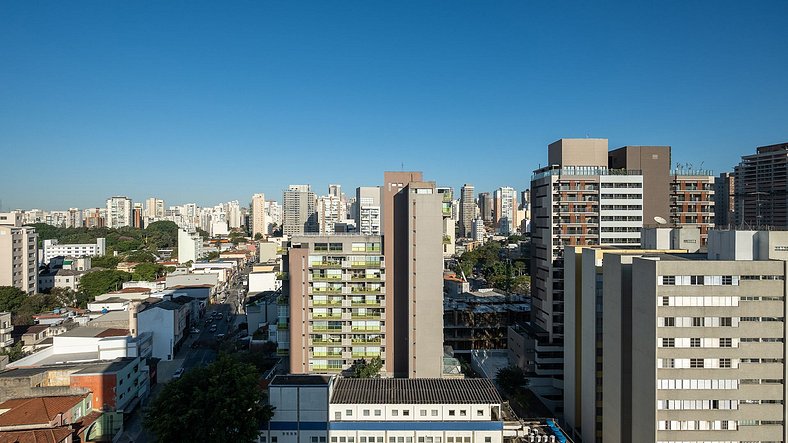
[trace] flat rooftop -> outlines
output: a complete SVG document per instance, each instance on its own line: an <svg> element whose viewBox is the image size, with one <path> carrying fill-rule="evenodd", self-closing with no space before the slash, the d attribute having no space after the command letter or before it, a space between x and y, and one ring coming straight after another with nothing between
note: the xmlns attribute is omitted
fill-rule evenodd
<svg viewBox="0 0 788 443"><path fill-rule="evenodd" d="M316 375L277 375L272 379L270 386L315 386L326 385L330 384L331 376Z"/></svg>
<svg viewBox="0 0 788 443"><path fill-rule="evenodd" d="M77 327L61 334L57 337L95 337L102 338L106 337L125 336L129 334L128 329L106 328L84 327Z"/></svg>
<svg viewBox="0 0 788 443"><path fill-rule="evenodd" d="M490 379L400 379L396 378L382 379L351 379L345 378L336 380L330 403L339 404L488 404L502 403L502 400Z"/></svg>

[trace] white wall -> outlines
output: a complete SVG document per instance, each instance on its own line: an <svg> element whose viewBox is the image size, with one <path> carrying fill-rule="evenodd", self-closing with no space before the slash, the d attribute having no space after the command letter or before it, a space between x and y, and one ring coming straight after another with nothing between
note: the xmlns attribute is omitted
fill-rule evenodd
<svg viewBox="0 0 788 443"><path fill-rule="evenodd" d="M175 343L175 322L176 312L169 310L158 308L148 308L138 314L138 332L151 332L153 335L153 357L171 361L174 356L173 350Z"/></svg>

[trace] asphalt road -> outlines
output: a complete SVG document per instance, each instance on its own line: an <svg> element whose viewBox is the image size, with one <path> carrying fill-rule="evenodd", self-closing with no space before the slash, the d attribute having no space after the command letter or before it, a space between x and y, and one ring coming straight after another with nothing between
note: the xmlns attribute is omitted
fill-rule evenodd
<svg viewBox="0 0 788 443"><path fill-rule="evenodd" d="M227 297L224 302L208 305L205 316L200 321L197 327L200 331L195 338L193 333L186 340L176 358L184 358L182 367L187 371L192 368L204 366L214 361L217 355L216 346L219 341L217 334L225 334L225 339L229 334L230 328L236 327L238 322L236 317L239 310L239 293L243 288L243 280L247 277L252 267L245 267L229 284L225 292ZM118 442L141 443L155 441L154 436L145 430L142 424L143 407L139 407L126 419L125 430ZM148 405L153 401L160 391L164 383L170 380L159 380L159 384L153 387L152 391L147 401ZM206 324L214 312L219 312L223 314L222 320L214 319L211 323ZM213 324L217 325L217 330L213 332L208 331ZM192 343L197 343L197 347L192 347Z"/></svg>

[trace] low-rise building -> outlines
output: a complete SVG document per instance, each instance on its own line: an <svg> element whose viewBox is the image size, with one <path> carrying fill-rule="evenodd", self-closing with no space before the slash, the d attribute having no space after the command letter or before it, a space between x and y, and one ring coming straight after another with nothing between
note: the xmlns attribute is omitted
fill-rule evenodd
<svg viewBox="0 0 788 443"><path fill-rule="evenodd" d="M12 335L13 329L13 325L11 319L11 312L0 312L0 348L8 347L13 345L13 339Z"/></svg>
<svg viewBox="0 0 788 443"><path fill-rule="evenodd" d="M153 334L153 357L159 358L163 360L172 360L184 339L189 314L187 306L170 301L161 301L149 305L143 306L137 314L138 328L139 332L149 332Z"/></svg>
<svg viewBox="0 0 788 443"><path fill-rule="evenodd" d="M42 255L41 259L43 263L48 263L54 258L59 256L80 258L78 257L103 256L106 252L106 238L97 238L95 244L59 244L58 240L54 239L44 240L42 246Z"/></svg>
<svg viewBox="0 0 788 443"><path fill-rule="evenodd" d="M77 422L90 411L91 393L82 395L10 399L0 404L0 441L5 442L71 442L74 431L71 425ZM37 433L44 439L37 439Z"/></svg>
<svg viewBox="0 0 788 443"><path fill-rule="evenodd" d="M139 357L123 357L107 362L100 362L85 366L70 375L70 382L69 386L77 388L87 388L93 393L92 406L94 410L122 412L131 412L139 402L147 397L150 389L147 367L142 363Z"/></svg>
<svg viewBox="0 0 788 443"><path fill-rule="evenodd" d="M385 443L501 443L507 438L512 439L518 436L536 435L527 424L519 421L502 401L492 382L487 379L355 379L313 375L275 376L269 387L269 400L275 408L274 416L261 433L259 443ZM537 441L550 441L548 434L566 439L562 431L550 421L556 431L545 425Z"/></svg>

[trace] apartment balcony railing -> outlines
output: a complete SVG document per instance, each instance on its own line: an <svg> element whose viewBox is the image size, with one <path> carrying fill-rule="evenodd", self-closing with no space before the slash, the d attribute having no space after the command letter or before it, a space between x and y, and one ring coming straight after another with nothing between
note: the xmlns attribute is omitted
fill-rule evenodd
<svg viewBox="0 0 788 443"><path fill-rule="evenodd" d="M318 262L316 263L310 263L310 267L318 269L338 269L342 267L342 262Z"/></svg>
<svg viewBox="0 0 788 443"><path fill-rule="evenodd" d="M313 318L323 320L323 319L330 320L341 320L342 318L342 314L319 314L313 313Z"/></svg>
<svg viewBox="0 0 788 443"><path fill-rule="evenodd" d="M310 275L313 282L314 281L320 281L337 282L342 281L342 279L341 275L329 277L325 276L317 276L312 274Z"/></svg>
<svg viewBox="0 0 788 443"><path fill-rule="evenodd" d="M339 339L312 339L312 345L341 345L343 340Z"/></svg>
<svg viewBox="0 0 788 443"><path fill-rule="evenodd" d="M368 314L351 313L350 319L354 320L373 319L381 319L382 315L380 313Z"/></svg>
<svg viewBox="0 0 788 443"><path fill-rule="evenodd" d="M312 330L316 332L337 332L337 333L342 331L342 327L340 326L326 326L312 325Z"/></svg>
<svg viewBox="0 0 788 443"><path fill-rule="evenodd" d="M381 307L382 303L381 301L363 301L365 300L360 301L352 300L351 302L351 306L354 307Z"/></svg>
<svg viewBox="0 0 788 443"><path fill-rule="evenodd" d="M350 342L354 345L370 345L381 344L381 339L379 338L376 339L372 338L353 338Z"/></svg>
<svg viewBox="0 0 788 443"><path fill-rule="evenodd" d="M352 354L351 354L353 358L369 358L380 357L382 353L378 352L352 352Z"/></svg>
<svg viewBox="0 0 788 443"><path fill-rule="evenodd" d="M381 327L379 326L351 326L351 331L354 332L379 332L381 331Z"/></svg>
<svg viewBox="0 0 788 443"><path fill-rule="evenodd" d="M334 306L338 307L342 306L343 299L340 297L336 298L330 298L327 300L312 300L313 307L314 306Z"/></svg>

